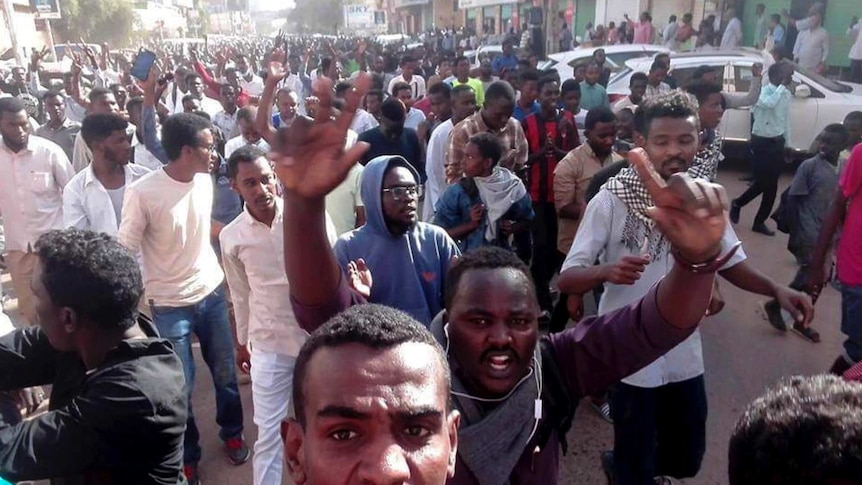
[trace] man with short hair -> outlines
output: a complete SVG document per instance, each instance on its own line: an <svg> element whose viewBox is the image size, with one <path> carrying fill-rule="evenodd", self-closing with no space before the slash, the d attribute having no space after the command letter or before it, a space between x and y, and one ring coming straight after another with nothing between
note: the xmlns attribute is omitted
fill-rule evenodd
<svg viewBox="0 0 862 485"><path fill-rule="evenodd" d="M797 21L797 27L799 30L792 52L795 63L802 67L824 75L826 71L826 63L829 52L829 34L827 30L822 27L822 13L815 13L809 17L807 28L800 27Z"/></svg>
<svg viewBox="0 0 862 485"><path fill-rule="evenodd" d="M630 94L620 99L613 104L612 109L613 113L617 114L624 109L631 109L633 112L643 100L645 95L648 83L648 77L645 73L639 72L634 72L630 78L629 89L630 87Z"/></svg>
<svg viewBox="0 0 862 485"><path fill-rule="evenodd" d="M379 126L379 122L365 110L360 108L354 116L350 129L356 133L360 134L368 130ZM335 90L335 95L337 99L343 99L345 93L353 88L353 84L343 81L337 84ZM274 126L278 127L274 122Z"/></svg>
<svg viewBox="0 0 862 485"><path fill-rule="evenodd" d="M212 117L219 113L223 109L219 101L210 97L205 94L205 86L201 76L196 73L188 73L185 78L188 94L199 100L201 109ZM175 113L186 112L184 104L180 110L175 111Z"/></svg>
<svg viewBox="0 0 862 485"><path fill-rule="evenodd" d="M233 351L234 345L227 313L223 284L224 274L211 244L211 221L213 206L213 183L209 171L214 161L215 147L211 124L200 116L182 113L168 117L162 127L161 142L170 161L163 169L153 172L127 188L118 239L135 253L140 251L148 302L160 334L170 340L183 363L189 407L184 446L184 471L191 484L199 483L197 465L201 457L198 429L191 408L191 396L194 385L195 366L191 340L193 332L199 340L204 359L213 375L217 408L216 419L229 461L236 466L245 463L250 453L242 437L243 423L242 406L238 389Z"/></svg>
<svg viewBox="0 0 862 485"><path fill-rule="evenodd" d="M428 101L429 108L429 112L425 120L420 126L417 132L426 149L432 133L437 126L451 118L452 114L452 87L447 83L441 82L432 86L428 90L427 97L422 101Z"/></svg>
<svg viewBox="0 0 862 485"><path fill-rule="evenodd" d="M255 124L258 108L254 106L246 106L237 111L236 118L239 134L235 137L228 139L224 148L224 156L227 160L234 151L244 146L253 146L265 152L269 151L269 145L262 137L258 131Z"/></svg>
<svg viewBox="0 0 862 485"><path fill-rule="evenodd" d="M455 59L455 78L451 83L454 88L460 85L469 85L475 93L477 105L481 106L484 102L484 91L485 91L483 83L478 79L470 77L471 64L468 58L464 56L460 56Z"/></svg>
<svg viewBox="0 0 862 485"><path fill-rule="evenodd" d="M55 91L48 91L42 97L43 107L48 117L48 121L35 131L35 135L52 141L61 147L69 160L72 160L75 140L82 126L66 117L66 106L63 95Z"/></svg>
<svg viewBox="0 0 862 485"><path fill-rule="evenodd" d="M126 110L129 122L134 127L134 134L131 138L131 160L134 164L142 166L152 170L157 170L163 168L164 162L150 151L145 142L144 135L149 131L144 126L144 119L143 115L144 107L144 97L133 97L127 103Z"/></svg>
<svg viewBox="0 0 862 485"><path fill-rule="evenodd" d="M609 101L607 93L604 87L599 82L601 74L601 68L596 62L590 62L587 66L585 73L585 79L580 83L581 97L581 107L586 110L590 110L597 107L609 107Z"/></svg>
<svg viewBox="0 0 862 485"><path fill-rule="evenodd" d="M237 114L239 109L236 99L236 88L230 84L222 84L219 89L220 101L222 108L212 119L212 123L221 135L222 139L227 140L235 136L237 118Z"/></svg>
<svg viewBox="0 0 862 485"><path fill-rule="evenodd" d="M306 220L302 216L309 207L319 207L322 194L337 184L365 147L345 152L342 147L322 140L341 137L361 93L357 93L338 123L319 119L306 137L290 138L301 158L286 153L277 157L279 176L286 188L285 227L303 228L303 235L285 231L285 265L298 322L313 333L298 359L294 378L297 419L288 424L286 452L296 483L319 483L333 479L333 473L348 475L337 481L361 480L384 483L414 482L441 485L447 479L442 471L456 469L450 484L503 483L557 484L561 443L571 424L575 403L584 395L601 390L627 372L637 369L687 337L705 312L713 280L712 271L692 273L689 261L703 261L712 269L733 255L720 256L719 242L725 226L720 187L676 176L686 187L680 190L665 186L647 166L649 162L643 155L632 157L657 205L655 219L680 254L667 277L639 302L539 342L537 321L539 310L527 267L513 253L497 248L480 248L456 261L447 277L444 298L446 309L431 322L431 332L457 371L452 373L452 401L467 421L459 429L457 457L439 440L450 435L454 422L444 429L438 422L447 411L433 412L445 402L445 375L432 384L427 377L438 375L438 350L416 347L412 359L384 350L412 338L386 343L368 335L390 336L412 327L391 310L360 306L336 317L328 326L316 330L326 319L363 298L348 288L347 277L327 249L319 213ZM428 413L423 413L421 453L407 450L389 432L409 428L416 411L410 410L420 395ZM351 432L335 438L349 439L354 431L364 437L352 447L337 447L326 430L345 429L349 422ZM375 290L359 266L350 264L350 278L357 289L372 295ZM360 340L344 340L344 326L374 328L369 332L358 331ZM716 197L694 199L692 191L712 190ZM322 106L328 104L326 86L321 86ZM330 177L318 177L320 166L325 166ZM690 298L680 301L676 296L684 290ZM423 375L421 390L411 391ZM638 349L632 352L615 352L618 348ZM310 270L319 277L306 278Z"/></svg>
<svg viewBox="0 0 862 485"><path fill-rule="evenodd" d="M671 90L670 86L666 83L664 81L668 74L669 65L657 60L651 64L648 76L648 81L644 97L648 98L669 92Z"/></svg>
<svg viewBox="0 0 862 485"><path fill-rule="evenodd" d="M151 170L141 165L129 163L131 152L131 147L126 133L127 123L120 114L94 114L86 117L82 126L81 134L93 154L93 161L85 169L74 176L65 187L63 193L63 206L64 226L84 230L100 232L116 237L120 225L125 191L132 183L148 174Z"/></svg>
<svg viewBox="0 0 862 485"><path fill-rule="evenodd" d="M742 208L759 195L762 196L760 206L753 222L752 231L768 236L774 236L774 232L766 226L766 220L770 216L777 192L778 181L784 166L784 153L789 137L789 108L792 96L788 87L792 81L793 65L788 63L777 63L770 66L768 73L770 83L762 89L759 99L752 109L753 123L751 133L751 147L754 182L739 198L733 200L729 214L731 222L738 223Z"/></svg>
<svg viewBox="0 0 862 485"><path fill-rule="evenodd" d="M408 83L400 82L394 84L392 88L392 98L401 101L405 108L406 112L406 117L404 123L405 128L414 130L418 130L420 125L424 122L426 118L423 112L413 107L414 101L416 101L412 96L412 88Z"/></svg>
<svg viewBox="0 0 862 485"><path fill-rule="evenodd" d="M719 47L720 50L734 50L741 46L743 37L742 24L738 14L737 8L729 5L725 13L725 17L729 19L722 36Z"/></svg>
<svg viewBox="0 0 862 485"><path fill-rule="evenodd" d="M514 48L513 41L508 38L502 42L502 55L497 56L492 62L491 66L493 74L501 77L504 70L509 71L515 70L518 65L518 59L514 52Z"/></svg>
<svg viewBox="0 0 862 485"><path fill-rule="evenodd" d="M679 50L679 45L676 38L679 27L677 15L671 14L669 18L668 23L662 32L662 42L664 46L673 51Z"/></svg>
<svg viewBox="0 0 862 485"><path fill-rule="evenodd" d="M289 126L297 119L298 113L297 108L299 104L299 99L297 93L286 87L281 87L276 92L276 102L275 100L276 112L272 116L272 126L277 129L283 127Z"/></svg>
<svg viewBox="0 0 862 485"><path fill-rule="evenodd" d="M416 59L410 55L406 55L402 57L400 64L402 71L400 75L393 78L387 85L387 92L396 97L394 89L395 85L399 83L405 83L409 85L411 89L411 99L417 101L424 97L426 90L425 80L420 76L415 74L416 68Z"/></svg>
<svg viewBox="0 0 862 485"><path fill-rule="evenodd" d="M88 93L89 103L87 109L87 115L94 114L119 113L120 109L114 95L110 90L98 87L93 89ZM75 140L73 150L72 165L76 173L81 171L92 161L93 156L82 137L78 136ZM130 125L127 134L133 133L134 127Z"/></svg>
<svg viewBox="0 0 862 485"><path fill-rule="evenodd" d="M227 163L232 187L246 202L243 212L223 229L219 236L223 263L236 317L237 362L244 371L251 373L255 424L258 428L258 437L254 446L253 469L253 484L258 485L276 484L282 482L283 448L278 426L288 416L295 358L307 335L297 324L289 299L284 297L289 293L289 285L283 270L283 216L282 201L276 194L277 179L263 151L253 146L244 146L233 152ZM329 230L330 244L335 242L335 233Z"/></svg>
<svg viewBox="0 0 862 485"><path fill-rule="evenodd" d="M670 477L683 478L697 475L705 449L706 396L700 335L696 332L681 343L644 368L626 378L610 391L610 402L615 434L614 451L601 454L602 467L612 483L627 485L650 483L667 484ZM627 168L611 179L587 205L574 241L564 264L558 284L562 292L579 295L603 284L604 289L598 310L599 315L625 306L642 297L667 274L668 262L674 251L664 236L656 231L650 208L654 203L634 168ZM700 145L697 101L678 89L667 94L648 99L640 106L637 130L644 139L643 145L655 171L666 180L681 172L701 179L696 155ZM814 311L806 295L777 284L745 262L746 256L741 250L732 252L741 245L729 225L724 225L720 252L732 255L714 269L741 289L778 298L782 306L807 327ZM711 304L707 314L713 314L721 309ZM674 420L662 419L673 414Z"/></svg>
<svg viewBox="0 0 862 485"><path fill-rule="evenodd" d="M8 265L20 312L29 324L36 325L36 314L30 282L37 260L32 247L41 235L53 229L61 229L63 225L62 190L75 173L62 149L54 143L37 136L30 135L30 124L24 103L16 97L0 98L0 184L0 212L3 216L3 225L5 233L5 259Z"/></svg>
<svg viewBox="0 0 862 485"><path fill-rule="evenodd" d="M537 99L539 94L537 86L541 76L538 71L531 69L526 69L518 75L519 96L515 105L515 108L512 116L519 122L523 122L526 117L540 110ZM480 106L484 106L483 102Z"/></svg>
<svg viewBox="0 0 862 485"><path fill-rule="evenodd" d="M425 167L422 157L421 145L415 130L405 127L406 116L404 104L397 99L391 98L385 101L381 108L382 115L380 121L380 125L359 135L358 141L368 143L370 147L361 160L362 165L367 165L373 158L383 155L395 155L403 157L410 165L416 169L421 176L420 183L425 180Z"/></svg>
<svg viewBox="0 0 862 485"><path fill-rule="evenodd" d="M513 116L515 108L515 93L510 84L504 81L496 81L489 86L485 93L485 102L480 110L462 121L453 128L446 154L446 163L456 180L461 177L463 164L464 148L469 139L474 135L483 132L494 133L500 140L504 147L504 155L500 162L500 166L516 172L521 170L526 165L528 156L528 144L521 125Z"/></svg>
<svg viewBox="0 0 862 485"><path fill-rule="evenodd" d="M836 485L857 483L862 474L862 387L857 383L845 381L836 376L820 375L808 377L799 376L784 378L747 406L734 427L728 446L728 476L730 485Z"/></svg>
<svg viewBox="0 0 862 485"><path fill-rule="evenodd" d="M111 236L95 232L70 229L42 234L32 250L37 262L31 281L38 310L39 327L21 329L0 338L0 390L52 384L49 412L22 423L0 429L0 476L13 481L51 479L64 483L109 483L186 484L181 472L182 432L186 419L186 401L181 363L166 339L159 338L150 321L138 317L138 303L144 292L140 270L134 257Z"/></svg>
<svg viewBox="0 0 862 485"><path fill-rule="evenodd" d="M535 215L531 224L532 240L532 258L529 258L530 251L526 248L520 248L519 254L532 262L531 269L540 306L549 318L553 303L549 287L551 279L558 272L560 260L555 250L558 234L557 217L554 192L554 175L558 162L575 147L578 140L575 126L557 109L560 92L558 83L555 78L545 77L538 82L540 111L530 115L523 121L522 126L528 145L529 153L526 172L527 188ZM528 245L525 240L521 245Z"/></svg>
<svg viewBox="0 0 862 485"><path fill-rule="evenodd" d="M448 185L447 176L446 159L447 149L449 145L449 137L454 127L462 121L476 112L475 91L468 85L461 85L452 89L452 114L451 118L439 124L432 132L428 144L426 156L426 170L427 176L422 220L429 221L433 218L437 201Z"/></svg>

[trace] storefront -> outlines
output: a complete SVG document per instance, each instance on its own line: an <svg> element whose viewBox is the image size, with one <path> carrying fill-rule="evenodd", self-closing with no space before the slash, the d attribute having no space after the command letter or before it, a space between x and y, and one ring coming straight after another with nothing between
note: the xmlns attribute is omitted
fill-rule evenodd
<svg viewBox="0 0 862 485"><path fill-rule="evenodd" d="M506 33L510 27L517 25L520 17L517 10L518 6L517 0L459 0L458 4L459 8L463 13L466 27L475 29L477 33L489 36L495 36Z"/></svg>
<svg viewBox="0 0 862 485"><path fill-rule="evenodd" d="M395 0L395 6L398 23L398 31L405 34L418 34L431 28L433 23L433 18L432 5L430 0Z"/></svg>

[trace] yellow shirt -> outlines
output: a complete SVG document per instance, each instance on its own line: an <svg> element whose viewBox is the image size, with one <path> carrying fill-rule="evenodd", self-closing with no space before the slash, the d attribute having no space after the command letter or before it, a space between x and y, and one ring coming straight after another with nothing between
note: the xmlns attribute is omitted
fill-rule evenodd
<svg viewBox="0 0 862 485"><path fill-rule="evenodd" d="M484 88L483 84L479 79L473 78L468 78L467 82L463 83L459 82L457 78L452 81L452 88L465 84L473 88L475 94L476 102L477 107L482 108L484 101Z"/></svg>

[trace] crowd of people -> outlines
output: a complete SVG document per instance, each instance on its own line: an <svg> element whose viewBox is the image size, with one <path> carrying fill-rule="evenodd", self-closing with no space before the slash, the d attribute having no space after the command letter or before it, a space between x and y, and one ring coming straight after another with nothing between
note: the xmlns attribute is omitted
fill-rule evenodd
<svg viewBox="0 0 862 485"><path fill-rule="evenodd" d="M749 93L725 93L707 66L678 87L666 54L657 56L648 74L631 76L631 94L611 105L605 90L609 72L602 48L573 80L536 70L535 58L506 40L501 57L473 66L460 52L423 47L401 51L359 38L323 42L280 34L272 39L183 51L157 48L159 60L142 79L132 79L129 59L82 46L60 87L45 79L44 52L34 52L29 68L18 68L0 100L0 203L5 233L5 259L22 319L0 344L0 477L12 480L63 478L68 483L199 484L202 449L193 403L196 341L213 378L217 425L227 461L238 467L250 460L254 485L357 482L450 484L557 483L576 406L585 397L614 428L614 447L600 456L609 484L665 484L698 474L706 448L706 394L699 322L724 308L718 279L766 298L770 324L817 342L812 306L828 277L835 234L845 347L827 376L785 379L748 408L736 426L730 448L730 484L856 484L862 473L862 383L862 294L862 111L825 127L774 215L801 267L788 287L755 268L733 228L745 203L763 195L753 230L767 236L784 155L790 63L755 68ZM719 125L725 108L753 106L752 185L733 201L715 181L723 156ZM19 388L28 412L45 399L44 385L52 385L47 412L22 422L16 399ZM243 405L251 405L258 437L252 447L244 439ZM252 403L241 402L241 375L250 375ZM597 314L583 316L589 292L597 295Z"/></svg>

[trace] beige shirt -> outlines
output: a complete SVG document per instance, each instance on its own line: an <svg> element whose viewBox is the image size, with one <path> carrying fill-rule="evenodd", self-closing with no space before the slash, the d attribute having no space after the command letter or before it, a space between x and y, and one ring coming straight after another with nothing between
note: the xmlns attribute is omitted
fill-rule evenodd
<svg viewBox="0 0 862 485"><path fill-rule="evenodd" d="M51 230L63 228L63 210L62 191L74 174L70 162L61 148L51 141L31 135L27 147L16 153L9 149L0 136L0 212L3 216L7 251L28 251L41 235Z"/></svg>
<svg viewBox="0 0 862 485"><path fill-rule="evenodd" d="M284 269L283 228L283 200L276 198L276 215L270 227L255 219L246 209L220 232L220 243L224 267L235 311L237 339L240 344L246 345L250 342L255 349L295 357L308 335L297 323L289 296L290 288ZM327 231L330 245L336 241L334 229L327 216Z"/></svg>
<svg viewBox="0 0 862 485"><path fill-rule="evenodd" d="M588 143L584 142L583 144L569 152L557 165L554 174L554 198L555 206L559 209L576 201L580 203L582 215L586 207L585 193L592 177L603 168L617 161L622 159L618 154L611 154L602 161L597 157ZM568 253L576 234L580 223L580 219L559 218L558 229L558 250L564 254Z"/></svg>
<svg viewBox="0 0 862 485"><path fill-rule="evenodd" d="M118 240L135 253L140 252L144 270L146 295L157 306L178 307L191 305L199 302L219 286L224 278L210 240L211 218L213 199L213 182L211 176L205 173L196 174L192 182L181 182L173 179L163 169L152 172L126 188Z"/></svg>

